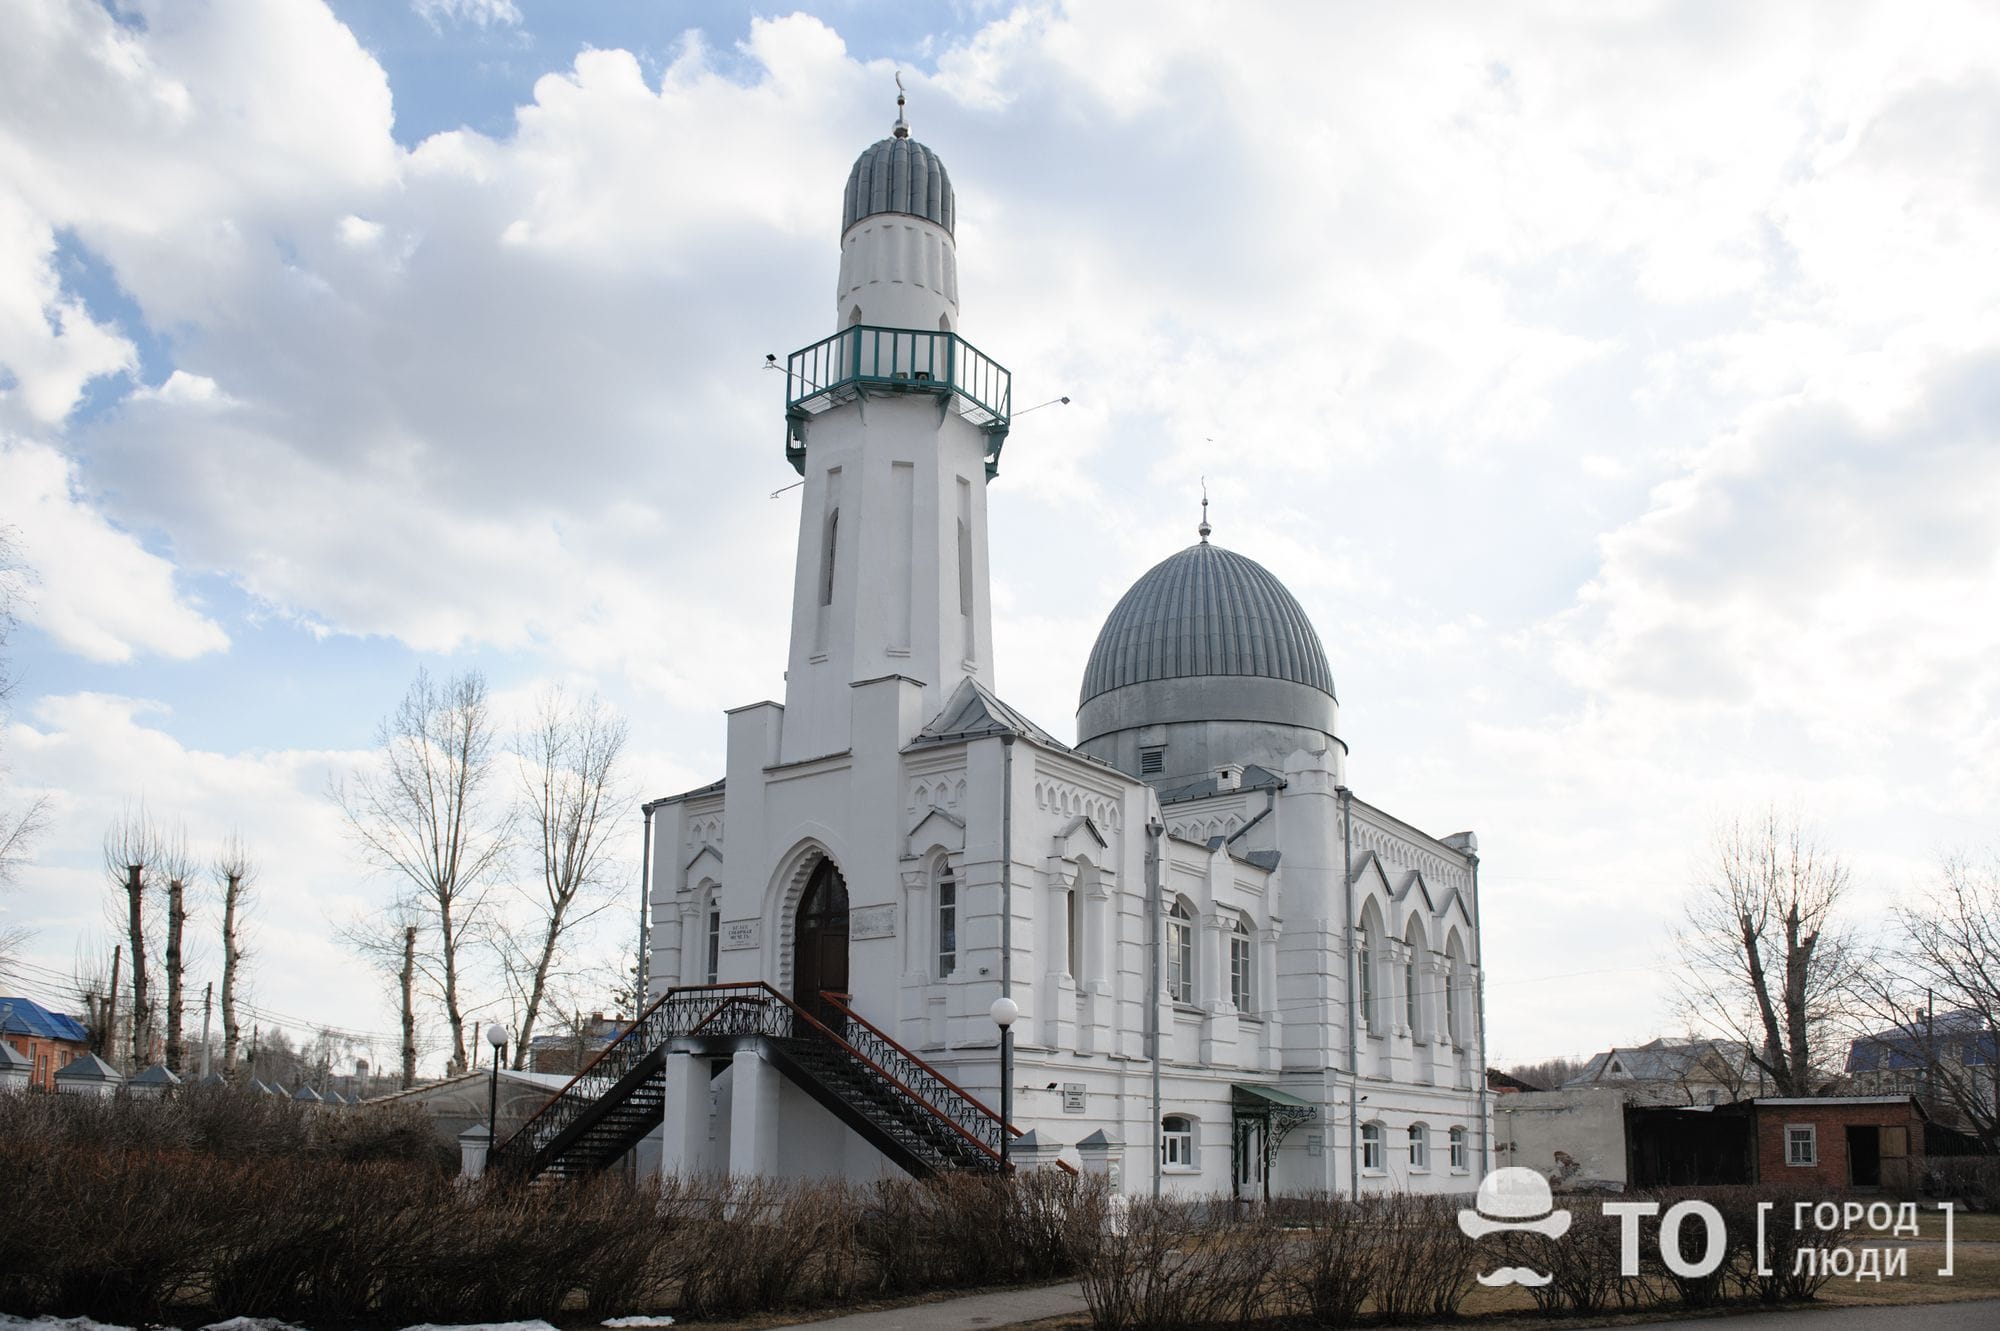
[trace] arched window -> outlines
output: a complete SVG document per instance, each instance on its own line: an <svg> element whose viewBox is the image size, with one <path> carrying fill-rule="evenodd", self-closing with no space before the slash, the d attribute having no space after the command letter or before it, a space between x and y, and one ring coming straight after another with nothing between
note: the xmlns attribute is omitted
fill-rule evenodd
<svg viewBox="0 0 2000 1331"><path fill-rule="evenodd" d="M1194 998L1194 976L1192 915L1186 903L1176 898L1169 912L1166 936L1166 983L1171 1002L1191 1004Z"/></svg>
<svg viewBox="0 0 2000 1331"><path fill-rule="evenodd" d="M1412 1170L1427 1170L1429 1166L1429 1143L1427 1126L1421 1123L1411 1124L1407 1130L1408 1154L1409 1165Z"/></svg>
<svg viewBox="0 0 2000 1331"><path fill-rule="evenodd" d="M1196 1141L1195 1122L1191 1117L1180 1115L1167 1115L1161 1119L1161 1158L1163 1167L1169 1169L1192 1169L1196 1168L1195 1153Z"/></svg>
<svg viewBox="0 0 2000 1331"><path fill-rule="evenodd" d="M1370 1121L1362 1125L1361 1136L1361 1162L1363 1170L1381 1173L1386 1168L1385 1149L1385 1132L1381 1122Z"/></svg>
<svg viewBox="0 0 2000 1331"><path fill-rule="evenodd" d="M838 533L839 511L836 507L830 512L826 521L819 605L830 606L833 599Z"/></svg>
<svg viewBox="0 0 2000 1331"><path fill-rule="evenodd" d="M1453 1172L1462 1173L1469 1171L1469 1160L1467 1132L1463 1126L1453 1126L1449 1131L1450 1168Z"/></svg>
<svg viewBox="0 0 2000 1331"><path fill-rule="evenodd" d="M1468 1044L1462 1019L1462 991L1464 987L1464 963L1461 942L1454 930L1447 943L1446 956L1446 974L1444 992L1444 1020L1446 1041L1454 1045Z"/></svg>
<svg viewBox="0 0 2000 1331"><path fill-rule="evenodd" d="M949 863L940 865L936 887L936 904L937 974L939 979L949 978L956 970L958 947L957 928L958 904L955 877Z"/></svg>
<svg viewBox="0 0 2000 1331"><path fill-rule="evenodd" d="M1424 1008L1420 977L1420 959L1425 953L1425 941L1419 922L1412 918L1406 931L1405 942L1406 955L1404 965L1404 1008L1405 1024L1417 1042L1423 1042L1427 1035L1422 1020Z"/></svg>
<svg viewBox="0 0 2000 1331"><path fill-rule="evenodd" d="M1363 1031L1372 1032L1376 1029L1378 1014L1375 983L1376 943L1374 920L1372 911L1364 913L1355 963L1356 969L1356 989L1359 1024Z"/></svg>
<svg viewBox="0 0 2000 1331"><path fill-rule="evenodd" d="M1247 919L1238 914L1230 936L1230 977L1232 1002L1240 1013L1249 1013L1255 1010L1255 998L1253 960L1253 940Z"/></svg>
<svg viewBox="0 0 2000 1331"><path fill-rule="evenodd" d="M1065 959L1069 975L1080 982L1083 978L1083 955L1081 883L1064 892L1065 940Z"/></svg>

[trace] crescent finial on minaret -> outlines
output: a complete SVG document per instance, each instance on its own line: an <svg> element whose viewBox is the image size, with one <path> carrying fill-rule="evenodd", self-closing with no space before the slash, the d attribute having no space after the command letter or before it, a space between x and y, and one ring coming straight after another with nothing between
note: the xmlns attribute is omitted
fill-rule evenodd
<svg viewBox="0 0 2000 1331"><path fill-rule="evenodd" d="M1202 496L1201 500L1202 516L1198 529L1201 542L1206 544L1212 531L1208 518L1208 511L1209 501L1206 490L1205 475L1201 479L1201 486Z"/></svg>
<svg viewBox="0 0 2000 1331"><path fill-rule="evenodd" d="M897 117L892 132L894 137L906 140L909 136L909 127L905 115L906 99L899 69L896 73L895 78L898 94L896 101L897 107Z"/></svg>

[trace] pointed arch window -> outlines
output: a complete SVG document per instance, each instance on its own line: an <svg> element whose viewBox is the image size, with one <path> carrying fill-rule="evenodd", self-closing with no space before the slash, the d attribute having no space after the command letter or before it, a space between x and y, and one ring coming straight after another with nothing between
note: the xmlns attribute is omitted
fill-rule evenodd
<svg viewBox="0 0 2000 1331"><path fill-rule="evenodd" d="M1360 1024L1363 1029L1372 1032L1376 1023L1375 983L1374 979L1376 947L1372 919L1364 917L1356 959L1357 997Z"/></svg>
<svg viewBox="0 0 2000 1331"><path fill-rule="evenodd" d="M949 978L955 973L958 957L958 899L956 879L949 863L942 863L939 869L936 885L936 936L937 940L936 971L939 979Z"/></svg>
<svg viewBox="0 0 2000 1331"><path fill-rule="evenodd" d="M839 517L839 511L837 507L828 514L825 531L819 604L826 607L832 604L835 580Z"/></svg>

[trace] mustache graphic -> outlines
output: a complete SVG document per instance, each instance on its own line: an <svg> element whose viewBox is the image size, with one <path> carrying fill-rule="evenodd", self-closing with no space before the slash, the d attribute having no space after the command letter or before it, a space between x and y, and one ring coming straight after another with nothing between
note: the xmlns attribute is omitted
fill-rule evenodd
<svg viewBox="0 0 2000 1331"><path fill-rule="evenodd" d="M1525 1267L1501 1267L1492 1272L1479 1274L1476 1278L1480 1284L1495 1287L1515 1284L1536 1289L1547 1285L1552 1281L1552 1274L1539 1273Z"/></svg>

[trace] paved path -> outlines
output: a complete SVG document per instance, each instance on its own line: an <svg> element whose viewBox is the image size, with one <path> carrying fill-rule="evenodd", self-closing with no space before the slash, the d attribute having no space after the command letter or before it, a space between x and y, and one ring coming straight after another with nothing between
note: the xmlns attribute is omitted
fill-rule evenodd
<svg viewBox="0 0 2000 1331"><path fill-rule="evenodd" d="M1686 1327L1712 1331L1878 1331L1891 1326L1897 1331L1991 1331L2000 1325L2000 1300L1981 1300L1961 1303L1886 1307L1803 1308L1717 1317L1712 1316L1645 1323L1646 1327ZM1009 1290L888 1310L848 1315L806 1324L820 1331L982 1331L1086 1310L1080 1287L1072 1283L1027 1289Z"/></svg>
<svg viewBox="0 0 2000 1331"><path fill-rule="evenodd" d="M1956 1303L1873 1307L1820 1308L1808 1307L1730 1316L1679 1319L1647 1324L1653 1326L1702 1328L1706 1331L1884 1331L1991 1331L2000 1325L2000 1300L1981 1300Z"/></svg>
<svg viewBox="0 0 2000 1331"><path fill-rule="evenodd" d="M806 1324L816 1331L977 1331L1085 1311L1085 1303L1079 1284L1073 1283L1001 1291L893 1309L848 1315Z"/></svg>

